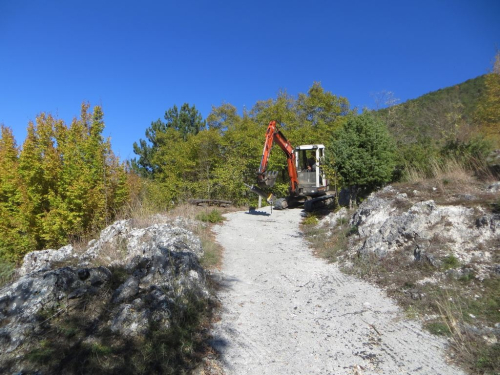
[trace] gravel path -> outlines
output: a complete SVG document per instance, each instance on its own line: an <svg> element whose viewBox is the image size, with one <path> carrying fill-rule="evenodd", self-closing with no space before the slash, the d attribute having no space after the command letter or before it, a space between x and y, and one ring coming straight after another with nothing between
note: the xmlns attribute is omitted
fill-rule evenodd
<svg viewBox="0 0 500 375"><path fill-rule="evenodd" d="M220 293L223 306L221 321L214 326L212 346L219 352L226 374L448 374L463 374L458 369L447 365L444 359L444 341L422 330L418 323L407 320L397 306L377 288L340 272L337 267L313 256L299 232L301 210L297 209L271 212L266 208L254 213L238 212L225 215L228 219L223 225L215 227L218 242L225 248L223 265L220 277L224 286Z"/></svg>

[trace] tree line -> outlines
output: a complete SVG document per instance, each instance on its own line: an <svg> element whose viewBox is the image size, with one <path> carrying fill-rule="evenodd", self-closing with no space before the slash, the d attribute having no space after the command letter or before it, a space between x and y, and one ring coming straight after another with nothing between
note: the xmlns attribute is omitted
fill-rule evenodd
<svg viewBox="0 0 500 375"><path fill-rule="evenodd" d="M145 138L133 144L136 158L123 164L112 152L110 141L103 138L104 114L98 105L91 110L88 103L82 104L80 117L68 125L44 112L28 125L28 133L22 147L18 147L10 128L1 125L0 155L0 261L19 261L26 252L66 244L69 239L81 237L102 228L135 200L160 210L167 209L190 198L200 198L232 200L236 205L252 203L256 198L243 183L254 185L260 161L266 128L270 120L276 120L293 146L304 144L325 144L327 155L326 176L340 187L354 187L357 192L368 192L388 182L403 178L407 168L426 168L430 158L458 157L466 163L475 158L481 158L494 147L500 147L500 55L497 54L493 71L484 77L484 88L475 106L452 99L443 99L440 110L429 110L414 104L393 105L377 111L352 109L347 98L325 91L320 83L314 83L307 92L292 96L285 91L279 92L276 98L259 101L250 109L240 114L233 105L226 103L213 108L205 120L194 106L187 103L167 109L164 116L152 122L145 132ZM285 156L277 147L271 154L268 169L282 172L273 192L279 196L286 196L288 188Z"/></svg>
<svg viewBox="0 0 500 375"><path fill-rule="evenodd" d="M134 152L139 156L132 161L132 167L138 174L155 183L150 185L150 196L167 205L191 198L222 199L231 200L236 204L246 203L254 199L244 184L254 184L262 150L266 128L270 120L278 121L282 130L293 146L312 143L323 143L329 139L333 131L341 126L347 117L356 113L350 106L347 98L335 95L323 89L319 83L315 83L305 94L301 93L296 98L281 91L276 98L257 102L252 109L239 114L233 105L226 103L214 108L204 121L194 105L184 104L180 110L175 106L165 112L164 118L154 121L146 131L146 138L134 144ZM273 152L269 161L269 169L281 171L283 176L276 186L276 191L284 195L287 190L288 182L286 178L286 159L279 149Z"/></svg>
<svg viewBox="0 0 500 375"><path fill-rule="evenodd" d="M84 236L101 228L111 221L137 190L137 182L124 165L112 153L110 141L103 138L102 133L104 128L103 111L98 105L91 111L88 103L83 103L81 109L80 119L75 118L69 126L51 115L43 113L28 124L27 136L21 148L17 145L10 128L1 125L0 152L0 243L0 260L19 261L25 253L36 249L53 248L67 243L72 238Z"/></svg>
<svg viewBox="0 0 500 375"><path fill-rule="evenodd" d="M338 187L348 187L355 192L367 193L387 182L402 179L409 168L416 168L424 174L430 174L433 162L456 158L467 167L472 167L477 160L483 160L490 150L500 146L498 133L500 126L498 90L500 78L498 67L481 82L481 92L472 103L459 100L455 90L442 94L432 107L425 101L399 105L394 100L388 108L381 110L359 110L350 107L348 99L324 90L319 83L314 83L307 93L301 93L294 97L280 91L276 98L257 102L249 111L245 110L240 116L235 107L227 103L213 109L204 121L196 108L185 103L180 110L175 106L165 112L164 119L155 120L146 131L146 138L134 144L134 152L139 156L132 161L133 170L151 182L149 195L168 206L189 198L226 199L238 204L247 203L254 197L248 194L245 184L254 184L262 150L266 127L270 120L276 120L293 146L304 144L325 144L328 158L327 177L336 181ZM285 197L288 184L285 155L279 149L271 154L268 170L282 171L275 188L275 194Z"/></svg>

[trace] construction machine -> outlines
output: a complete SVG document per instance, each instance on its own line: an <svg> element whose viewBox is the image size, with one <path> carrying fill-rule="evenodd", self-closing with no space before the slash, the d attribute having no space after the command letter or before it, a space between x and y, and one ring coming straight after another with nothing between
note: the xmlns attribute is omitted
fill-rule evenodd
<svg viewBox="0 0 500 375"><path fill-rule="evenodd" d="M278 128L276 121L272 120L269 124L266 133L261 162L257 174L257 186L249 186L250 190L264 198L277 209L283 209L303 204L305 211L312 211L319 208L332 205L334 202L334 194L328 194L329 188L327 180L322 167L325 156L325 146L321 144L305 145L298 146L294 148L283 134ZM267 169L270 153L272 148L275 143L280 147L287 157L287 167L289 179L288 197L278 199L272 194L267 194L266 190L274 185L279 172L275 171L268 171Z"/></svg>

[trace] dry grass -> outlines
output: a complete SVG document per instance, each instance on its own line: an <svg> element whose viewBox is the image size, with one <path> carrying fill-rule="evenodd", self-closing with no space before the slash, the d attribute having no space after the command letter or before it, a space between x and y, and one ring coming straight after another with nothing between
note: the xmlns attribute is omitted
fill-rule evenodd
<svg viewBox="0 0 500 375"><path fill-rule="evenodd" d="M329 213L328 211L320 211L308 215L301 223L301 228L307 240L311 245L314 250L315 254L332 262L337 261L337 257L345 252L348 247L348 239L357 229L350 226L347 219L339 219L334 230L334 234L330 236L330 228L317 226L318 222L321 218Z"/></svg>
<svg viewBox="0 0 500 375"><path fill-rule="evenodd" d="M480 181L471 176L466 177L458 175L441 175L440 177L407 182L396 183L392 185L399 193L406 193L409 199L406 201L392 198L390 191L381 197L387 199L394 199L392 205L397 208L408 209L410 204L422 201L432 200L441 205L459 205L470 208L482 207L492 211L496 210L500 203L498 193L485 189L491 181L487 182Z"/></svg>
<svg viewBox="0 0 500 375"><path fill-rule="evenodd" d="M411 260L408 251L403 251L381 258L374 254L347 256L341 252L336 254L343 271L374 283L385 289L389 296L395 299L411 318L422 320L424 326L432 333L449 337L451 357L470 374L500 374L500 337L493 327L500 321L500 277L492 275L490 279L481 282L474 278L474 274L464 274L458 278L452 273L447 275L446 270L455 269L459 270L463 267L454 256L448 255L441 258L437 266L430 263L425 258L418 262ZM435 282L422 284L420 281L425 278L435 278Z"/></svg>
<svg viewBox="0 0 500 375"><path fill-rule="evenodd" d="M433 180L444 181L448 180L453 181L460 181L464 183L471 183L478 179L482 181L494 181L496 178L488 167L485 162L481 162L477 160L473 160L466 164L456 158L448 157L450 158L436 160L432 158L429 162L429 168L426 170L419 169L412 167L407 167L405 170L405 181L411 183L416 183L429 180Z"/></svg>
<svg viewBox="0 0 500 375"><path fill-rule="evenodd" d="M234 207L225 207L217 208L205 206L197 206L188 204L184 204L178 206L166 213L166 216L172 219L180 216L189 220L191 224L190 229L200 238L204 252L201 262L202 266L207 270L220 269L222 263L223 251L222 246L216 242L214 234L212 230L213 225L217 225L219 220L209 220L207 219L222 217L225 213L234 212L241 209ZM205 217L206 220L202 221Z"/></svg>

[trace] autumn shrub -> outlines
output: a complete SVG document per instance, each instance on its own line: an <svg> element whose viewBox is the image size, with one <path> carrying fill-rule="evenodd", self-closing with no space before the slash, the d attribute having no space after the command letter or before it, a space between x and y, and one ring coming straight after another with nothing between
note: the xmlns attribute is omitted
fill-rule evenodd
<svg viewBox="0 0 500 375"><path fill-rule="evenodd" d="M69 242L72 238L85 236L89 233L93 233L111 223L119 212L131 199L134 190L133 177L113 153L110 142L101 135L104 129L104 115L99 105L90 110L90 104L82 103L80 118L73 120L70 126L49 114L41 113L36 119L28 124L27 135L22 147L18 148L9 128L2 127L0 144L0 231L3 235L0 241L0 258L15 262L20 260L26 252L47 248L55 248Z"/></svg>

